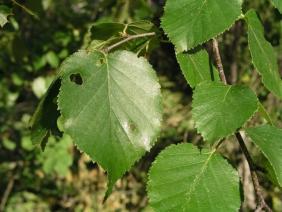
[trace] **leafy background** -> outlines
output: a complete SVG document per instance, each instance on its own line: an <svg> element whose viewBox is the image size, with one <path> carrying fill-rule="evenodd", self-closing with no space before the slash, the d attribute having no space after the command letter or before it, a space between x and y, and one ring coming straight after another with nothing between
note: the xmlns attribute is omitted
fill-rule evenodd
<svg viewBox="0 0 282 212"><path fill-rule="evenodd" d="M0 210L13 211L150 211L147 202L145 183L147 178L146 174L152 162L160 150L173 143L189 142L205 145L194 129L194 123L191 119L191 98L192 90L188 87L176 61L172 45L164 41L148 57L158 74L162 88L164 111L164 118L161 135L156 146L135 165L131 171L118 181L113 193L103 206L102 201L106 186L106 178L104 172L86 156L80 153L72 144L71 139L67 136L61 137L51 137L44 153L31 144L30 133L28 125L31 116L38 102L55 76L56 70L63 60L78 49L83 48L89 44L90 38L89 29L93 23L105 21L115 21L126 23L143 19L152 20L158 27L164 4L164 0L96 0L32 0L18 1L25 9L8 0L0 0L0 4L12 8L12 13L8 18L8 22L0 31ZM282 103L272 95L261 85L258 74L254 71L247 46L246 24L240 21L226 33L219 37L225 69L228 71L229 81L247 84L257 91L260 100L266 107L272 119L282 128ZM244 12L249 8L256 8L263 22L266 32L265 36L275 48L279 56L280 73L282 70L282 17L268 0L247 0L244 4ZM253 210L255 206L254 195L251 181L247 178L248 172L236 142L230 137L226 148L220 150L235 161L233 165L239 168L243 183L242 187L247 193L242 209L246 211ZM264 172L264 158L254 146L250 146L251 151L256 155L260 179L267 202L272 206L275 211L282 211L282 194L272 182L260 174ZM255 125L261 123L261 119L257 116L249 124Z"/></svg>

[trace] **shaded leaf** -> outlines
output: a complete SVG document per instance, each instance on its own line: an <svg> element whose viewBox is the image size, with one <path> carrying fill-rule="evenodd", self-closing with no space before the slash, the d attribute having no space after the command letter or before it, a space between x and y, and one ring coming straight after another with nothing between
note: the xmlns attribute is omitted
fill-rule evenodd
<svg viewBox="0 0 282 212"><path fill-rule="evenodd" d="M282 186L282 129L277 128L273 126L267 125L263 125L265 126L254 127L256 128L250 128L246 130L247 135L251 138L256 145L269 161L273 169L278 182L281 188Z"/></svg>
<svg viewBox="0 0 282 212"><path fill-rule="evenodd" d="M191 211L196 212L200 211L221 212L238 211L241 203L240 199L239 184L239 179L238 175L228 162L214 152L215 151L210 152L204 149L201 152L191 144L173 145L162 151L156 159L151 168L149 174L149 179L147 188L150 203L156 212L173 211Z"/></svg>
<svg viewBox="0 0 282 212"><path fill-rule="evenodd" d="M203 137L207 141L212 143L217 141L234 133L238 128L242 127L247 120L251 118L258 108L258 101L256 95L248 87L242 86L235 86L225 85L221 83L217 82L205 82L197 86L194 93L193 97L192 108L192 116L195 122L197 130Z"/></svg>
<svg viewBox="0 0 282 212"><path fill-rule="evenodd" d="M85 51L80 51L67 59L60 68L62 80L62 84L59 96L58 102L61 113L64 119L64 131L71 136L78 148L89 155L92 159L100 164L108 173L109 182L107 196L111 191L112 187L118 178L120 178L144 153L150 149L156 140L160 128L161 112L160 85L158 84L156 74L146 60L139 58L133 53L125 51L118 51L108 55L95 51L91 52Z"/></svg>
<svg viewBox="0 0 282 212"><path fill-rule="evenodd" d="M277 178L276 175L276 174L273 168L273 167L267 158L263 155L261 162L260 160L260 165L264 168L266 173L265 173L267 177L275 186L279 186L282 187L280 183L280 186Z"/></svg>
<svg viewBox="0 0 282 212"><path fill-rule="evenodd" d="M60 86L61 83L59 79L55 79L50 86L48 90L44 96L39 103L33 116L30 123L31 133L31 137L33 144L37 145L41 145L41 146L43 150L48 138L51 133L56 134L60 133L57 127L57 120L60 115L60 114L57 108L57 104L56 101Z"/></svg>
<svg viewBox="0 0 282 212"><path fill-rule="evenodd" d="M250 10L246 15L246 19L248 24L248 38L249 46L254 66L259 73L262 77L262 81L266 88L272 92L278 97L282 98L282 81L279 73L279 69L278 65L277 56L273 48L269 42L265 39L264 35L264 31L263 27L254 10Z"/></svg>
<svg viewBox="0 0 282 212"><path fill-rule="evenodd" d="M135 22L127 24L117 23L112 22L106 23L99 23L94 25L91 29L91 38L94 40L102 40L104 41L109 39L114 36L119 37L127 34L132 35L134 35L148 32L153 31L154 27L154 26L151 22L147 21L138 21L140 22Z"/></svg>
<svg viewBox="0 0 282 212"><path fill-rule="evenodd" d="M232 26L237 19L241 16L241 8L242 0L176 0L167 0L166 2L164 15L162 19L162 26L169 38L176 47L178 53L188 50L197 46L220 34Z"/></svg>
<svg viewBox="0 0 282 212"><path fill-rule="evenodd" d="M208 53L204 50L201 50L195 53L181 53L177 54L177 60L181 68L181 70L190 86L193 88L198 84L204 81L219 81L219 77L218 72L216 69L210 62Z"/></svg>
<svg viewBox="0 0 282 212"><path fill-rule="evenodd" d="M90 45L89 49L95 50L96 49L100 49L100 50L127 38L130 36L135 35L152 32L158 33L157 28L151 22L147 21L137 21L139 22L128 23L130 24L114 23L113 22L107 23L99 23L94 25L91 29L91 35L92 41ZM119 49L132 51L140 53L145 50L152 49L159 45L158 40L155 36L147 36L149 37L144 37L132 40L125 43L119 47Z"/></svg>

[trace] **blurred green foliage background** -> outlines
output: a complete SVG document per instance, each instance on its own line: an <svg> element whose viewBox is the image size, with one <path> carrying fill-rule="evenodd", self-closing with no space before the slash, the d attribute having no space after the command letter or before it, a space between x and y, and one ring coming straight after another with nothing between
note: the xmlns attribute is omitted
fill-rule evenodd
<svg viewBox="0 0 282 212"><path fill-rule="evenodd" d="M59 64L67 57L79 49L87 47L91 43L89 29L94 23L112 21L124 23L140 20L151 20L159 27L164 1L158 0L17 0L18 4L12 0L0 0L0 5L4 5L12 10L8 18L8 23L0 29L0 211L91 211L150 211L147 201L145 185L146 181L146 173L155 157L161 150L170 144L188 141L203 145L201 138L194 129L194 124L191 118L191 88L188 87L175 59L173 48L163 35L163 41L148 57L158 74L162 88L164 111L163 129L157 145L120 180L108 201L103 206L102 201L106 186L106 178L104 172L86 156L77 151L73 145L70 137L65 134L62 138L51 136L44 152L32 145L30 137L29 122L37 104L54 78ZM251 65L250 55L247 48L246 25L240 21L227 32L219 37L223 60L230 82L247 84L256 91L261 101L266 107L272 118L282 128L282 103L268 92L261 84L258 76ZM244 4L244 12L253 7L257 10L264 24L267 38L277 50L280 68L282 72L282 16L273 7L268 0L246 0ZM271 181L260 175L260 180L263 186L266 199L275 211L282 211L282 194L279 190ZM231 136L227 147L221 150L228 157L234 159L234 166L238 168L243 177L246 171L239 148ZM248 179L243 179L242 187L248 194L242 207L242 211L251 211L255 208L252 186ZM263 158L254 147L250 147L257 157L258 165ZM254 117L252 125L264 122L257 117ZM263 165L257 169L264 173Z"/></svg>

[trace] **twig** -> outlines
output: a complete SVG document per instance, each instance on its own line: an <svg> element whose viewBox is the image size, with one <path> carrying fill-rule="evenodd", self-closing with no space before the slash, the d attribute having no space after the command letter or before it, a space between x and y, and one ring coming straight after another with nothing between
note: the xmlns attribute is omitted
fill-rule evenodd
<svg viewBox="0 0 282 212"><path fill-rule="evenodd" d="M5 206L9 196L13 188L14 184L15 178L12 176L9 181L5 191L1 200L0 208L0 212L4 211Z"/></svg>
<svg viewBox="0 0 282 212"><path fill-rule="evenodd" d="M121 45L129 41L140 38L145 37L155 36L157 34L154 32L149 32L151 33L146 33L135 35L130 35L128 36L124 39L104 49L104 52L108 52Z"/></svg>
<svg viewBox="0 0 282 212"><path fill-rule="evenodd" d="M259 210L264 209L269 212L271 212L272 211L266 203L263 197L260 186L258 178L255 170L255 166L253 161L251 157L243 139L240 133L241 132L238 132L235 134L238 141L241 149L243 153L244 154L249 166L252 180L254 188L256 195L258 205L257 209ZM213 51L215 59L215 61L219 71L221 80L227 85L226 77L224 71L221 58L217 40L213 38L212 42L213 46Z"/></svg>
<svg viewBox="0 0 282 212"><path fill-rule="evenodd" d="M23 5L19 3L15 0L11 0L13 3L22 9L29 14L37 19L39 19L38 15L36 14L32 11Z"/></svg>
<svg viewBox="0 0 282 212"><path fill-rule="evenodd" d="M214 38L215 39L212 39L213 52L215 59L216 65L218 69L220 76L222 82L226 85L227 85L227 82L223 67L221 58L219 49L218 45L218 41Z"/></svg>
<svg viewBox="0 0 282 212"><path fill-rule="evenodd" d="M255 165L251 157L243 139L240 133L238 131L235 135L240 145L241 149L244 154L249 166L250 171L252 180L254 187L256 195L258 202L258 208L264 209L267 211L272 211L267 204L266 204L262 193L261 190L258 178L255 169L256 171Z"/></svg>

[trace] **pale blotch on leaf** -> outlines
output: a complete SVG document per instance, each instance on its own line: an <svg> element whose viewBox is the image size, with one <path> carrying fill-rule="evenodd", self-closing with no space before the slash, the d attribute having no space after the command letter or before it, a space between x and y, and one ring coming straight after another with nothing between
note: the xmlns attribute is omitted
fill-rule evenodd
<svg viewBox="0 0 282 212"><path fill-rule="evenodd" d="M122 123L122 127L127 134L131 133L130 132L130 127L128 122L127 121L123 121Z"/></svg>
<svg viewBox="0 0 282 212"><path fill-rule="evenodd" d="M71 118L70 118L66 120L64 124L64 129L67 129L71 127L73 123L73 119Z"/></svg>
<svg viewBox="0 0 282 212"><path fill-rule="evenodd" d="M146 134L142 134L140 141L141 147L145 149L147 151L149 151L151 147L150 144L150 139L148 135Z"/></svg>

